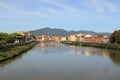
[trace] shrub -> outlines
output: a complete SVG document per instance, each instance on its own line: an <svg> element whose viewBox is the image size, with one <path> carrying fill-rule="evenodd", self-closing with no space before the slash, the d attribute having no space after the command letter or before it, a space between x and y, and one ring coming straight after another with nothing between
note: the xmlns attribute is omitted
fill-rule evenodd
<svg viewBox="0 0 120 80"><path fill-rule="evenodd" d="M116 45L114 44L115 45L111 44L107 44L95 43L83 43L73 42L72 43L70 42L71 43L67 42L64 43L63 41L63 44L71 45L80 46L91 47L104 48L109 49L113 49L120 50L120 45Z"/></svg>
<svg viewBox="0 0 120 80"><path fill-rule="evenodd" d="M14 56L15 56L23 52L28 50L33 47L36 43L34 42L31 43L26 45L21 46L17 46L8 51L0 52L0 57L4 57L2 60L4 59L11 58ZM0 59L0 61L1 61L1 60Z"/></svg>
<svg viewBox="0 0 120 80"><path fill-rule="evenodd" d="M0 43L0 45L8 43L4 40L1 40Z"/></svg>

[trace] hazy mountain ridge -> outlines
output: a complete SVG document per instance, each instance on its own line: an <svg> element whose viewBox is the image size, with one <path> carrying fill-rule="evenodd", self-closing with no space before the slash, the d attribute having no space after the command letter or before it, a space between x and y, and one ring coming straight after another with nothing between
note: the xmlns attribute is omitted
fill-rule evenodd
<svg viewBox="0 0 120 80"><path fill-rule="evenodd" d="M71 34L77 34L82 33L91 34L95 35L100 34L100 33L94 32L95 31L81 30L77 31L71 30L72 31L67 31L63 29L47 28L41 28L43 29L39 29L30 31L28 31L34 35L38 36L39 35L55 36L67 36ZM111 35L111 33L103 32L102 31L101 34L108 35Z"/></svg>

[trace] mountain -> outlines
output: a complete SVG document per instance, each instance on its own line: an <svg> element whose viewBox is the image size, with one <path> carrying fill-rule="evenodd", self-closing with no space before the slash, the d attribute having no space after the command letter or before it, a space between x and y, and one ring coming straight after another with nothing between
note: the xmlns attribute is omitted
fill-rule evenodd
<svg viewBox="0 0 120 80"><path fill-rule="evenodd" d="M95 35L100 34L107 35L111 35L111 33L105 33L107 32L99 33L93 31L83 30L76 31L72 30L71 31L67 31L63 29L54 29L56 28L52 29L54 28L47 28L49 27L45 28L29 31L31 34L32 32L32 34L37 36L40 35L54 36L67 36L71 34L76 34L83 33Z"/></svg>
<svg viewBox="0 0 120 80"><path fill-rule="evenodd" d="M55 29L47 28L43 28L41 29L30 31L28 31L34 35L42 35L55 36L66 36L70 34L65 30L61 29Z"/></svg>

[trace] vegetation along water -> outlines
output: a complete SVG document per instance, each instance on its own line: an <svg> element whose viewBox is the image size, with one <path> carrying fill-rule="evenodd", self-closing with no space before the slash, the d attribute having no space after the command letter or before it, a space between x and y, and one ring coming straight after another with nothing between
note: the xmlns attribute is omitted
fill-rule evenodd
<svg viewBox="0 0 120 80"><path fill-rule="evenodd" d="M32 48L36 43L37 42L30 42L32 43L23 44L25 45L16 46L12 48L9 50L0 52L0 61L3 61L14 57L20 54L21 53L26 51Z"/></svg>

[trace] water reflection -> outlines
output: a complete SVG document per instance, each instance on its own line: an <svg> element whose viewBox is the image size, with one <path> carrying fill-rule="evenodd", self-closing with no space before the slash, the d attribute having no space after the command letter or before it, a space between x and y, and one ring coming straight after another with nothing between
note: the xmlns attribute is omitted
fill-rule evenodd
<svg viewBox="0 0 120 80"><path fill-rule="evenodd" d="M116 64L120 64L120 51L113 50L103 49L96 48L90 47L82 47L78 46L80 47L76 46L69 46L69 49L67 49L71 52L69 53L74 53L79 55L92 56L99 56L107 58L109 58ZM41 43L37 45L36 46L36 47L41 48L43 48L44 51L44 49L47 50L49 50L45 48L47 47L50 48L50 47L54 47L58 46L56 47L61 46L59 47L64 46L66 45L64 45L59 43L53 42L48 42L44 43ZM55 50L51 52L51 48L50 50L46 52L45 53L49 52L47 53L51 53L55 52L55 53L60 51L62 54L62 50L64 53L64 50L55 49Z"/></svg>
<svg viewBox="0 0 120 80"><path fill-rule="evenodd" d="M26 52L23 53L11 59L1 62L0 63L0 67L4 67L15 61L16 61L22 58L24 54L25 56Z"/></svg>
<svg viewBox="0 0 120 80"><path fill-rule="evenodd" d="M62 44L55 42L42 42L36 45L36 47L40 48L41 47L45 48L46 47L52 47L61 46Z"/></svg>
<svg viewBox="0 0 120 80"><path fill-rule="evenodd" d="M74 46L70 46L70 52L73 53L80 55L91 56L99 56L109 58L114 62L112 63L119 64L120 64L120 51L118 50L114 50L102 49L90 47L82 47Z"/></svg>
<svg viewBox="0 0 120 80"><path fill-rule="evenodd" d="M81 55L88 56L99 56L109 58L116 64L120 64L120 51L113 50L103 49L96 48L90 47L82 47L78 46L80 47L76 46L70 46L68 47L67 45L69 52L70 50L70 53ZM47 54L49 53L49 54L54 52L55 53L59 52L63 53L66 51L64 49L65 45L55 42L42 42L44 43L40 43L35 46L37 49L38 47L37 51L42 53L43 52ZM21 54L18 56L12 59L2 62L0 62L0 67L4 67L5 65L10 64L10 63L19 59L23 57L22 56L26 53L22 53L24 54ZM58 48L59 49L50 48L52 47L60 47L60 49ZM64 46L62 49L61 46Z"/></svg>
<svg viewBox="0 0 120 80"><path fill-rule="evenodd" d="M111 55L109 55L110 51L106 49L102 49L90 47L82 47L74 46L70 46L70 48L71 52L72 52L79 55L92 56L99 55L97 56L108 57Z"/></svg>
<svg viewBox="0 0 120 80"><path fill-rule="evenodd" d="M120 66L117 64L120 64L120 51L110 50L96 48L90 47L83 47L69 46L52 42L50 42L45 43L41 43L37 45L32 49L26 53L19 56L13 59L0 63L0 76L1 80L119 80L120 78L119 73L120 75ZM24 54L24 58L23 56Z"/></svg>
<svg viewBox="0 0 120 80"><path fill-rule="evenodd" d="M64 53L65 53L64 47L66 47L64 45L56 42L43 42L38 44L34 47L36 47L36 51L41 53L42 55L42 53L45 54L55 54L59 52L61 53L59 54ZM69 50L68 49L68 51L69 51Z"/></svg>
<svg viewBox="0 0 120 80"><path fill-rule="evenodd" d="M110 52L110 56L109 56L114 63L118 65L119 64L120 66L120 51L112 50Z"/></svg>

